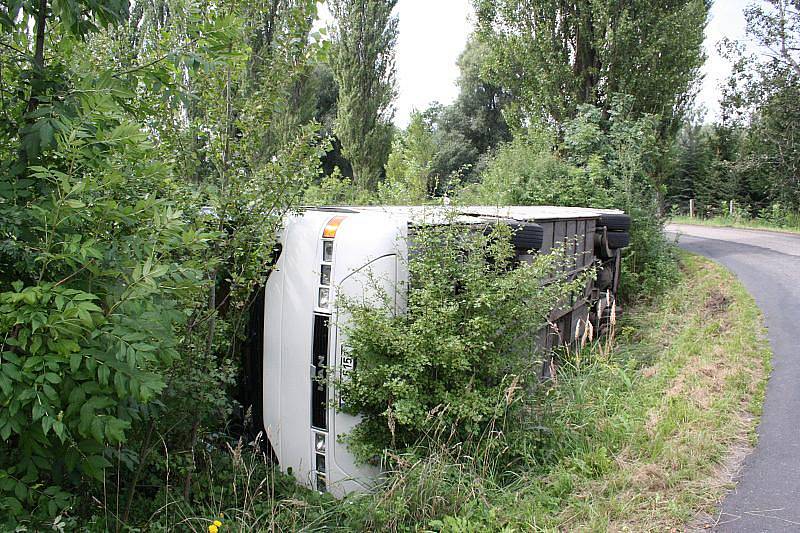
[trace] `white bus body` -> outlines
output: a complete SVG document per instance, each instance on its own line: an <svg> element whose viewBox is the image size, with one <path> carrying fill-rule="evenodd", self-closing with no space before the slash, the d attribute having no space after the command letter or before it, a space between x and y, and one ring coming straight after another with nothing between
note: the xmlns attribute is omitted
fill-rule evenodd
<svg viewBox="0 0 800 533"><path fill-rule="evenodd" d="M280 237L281 252L265 287L263 358L263 427L281 468L309 487L341 496L349 492L369 490L381 474L378 466L358 464L340 439L358 423L358 418L337 410L338 395L330 376L343 377L356 363L347 351L343 330L347 316L337 308L337 298L361 299L373 305L389 305L397 314L404 311L407 282L407 242L409 231L416 224L445 224L449 219L445 208L423 207L350 207L308 209L286 217ZM499 218L543 226L541 253L562 242L575 256L578 270L595 264L595 249L603 246L612 286L604 289L613 292L618 281L619 250L607 250L604 229L597 224L603 215L622 215L621 211L555 207L457 207L459 224L495 224ZM574 317L587 312L586 302L580 301L554 312L551 320L561 320L566 331L571 331ZM598 298L599 287L588 287L586 299ZM543 345L553 345L545 339Z"/></svg>

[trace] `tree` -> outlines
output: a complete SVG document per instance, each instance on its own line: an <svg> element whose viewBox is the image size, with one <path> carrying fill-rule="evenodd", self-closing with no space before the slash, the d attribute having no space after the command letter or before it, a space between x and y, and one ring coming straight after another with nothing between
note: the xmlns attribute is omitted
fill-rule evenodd
<svg viewBox="0 0 800 533"><path fill-rule="evenodd" d="M80 39L101 28L119 22L128 15L127 2L82 0L65 4L58 3L54 6L49 0L39 0L30 2L8 2L0 5L0 26L2 38L0 47L3 51L1 67L4 71L4 83L17 83L13 91L8 91L0 101L4 116L3 129L4 136L10 143L2 147L8 149L15 145L18 156L9 169L16 175L24 174L28 165L36 162L43 148L52 143L54 130L50 118L44 112L37 112L41 102L52 102L53 107L64 107L56 101L51 101L51 96L63 90L64 82L60 70L63 65L57 56L51 63L44 52L58 42L61 36L71 39ZM11 159L4 157L0 169L5 169Z"/></svg>
<svg viewBox="0 0 800 533"><path fill-rule="evenodd" d="M167 198L169 167L158 158L142 129L129 115L139 78L122 70L94 69L83 53L85 42L106 25L118 23L128 15L125 1L56 3L41 2L6 4L0 10L2 47L14 53L1 55L3 74L0 105L7 122L0 138L0 300L0 406L0 529L14 530L20 518L35 530L73 504L79 485L82 490L103 477L113 452L123 453L133 425L149 412L153 399L167 387L163 371L176 361L180 329L187 317L178 309L183 298L191 298L198 288L199 264L191 259L201 255L212 235L188 222Z"/></svg>
<svg viewBox="0 0 800 533"><path fill-rule="evenodd" d="M795 77L800 77L800 2L796 0L767 0L759 4L753 4L744 11L747 22L747 33L757 41L766 51L766 56L773 61L791 71Z"/></svg>
<svg viewBox="0 0 800 533"><path fill-rule="evenodd" d="M392 150L386 166L386 184L397 192L404 191L400 197L406 202L417 202L424 199L434 191L436 177L432 170L436 149L430 123L426 120L422 113L415 111L411 114L410 122L406 130L395 135Z"/></svg>
<svg viewBox="0 0 800 533"><path fill-rule="evenodd" d="M490 79L511 93L514 104L511 115L515 124L522 125L535 121L559 124L576 115L578 107L583 104L595 105L608 112L617 93L634 97L632 111L637 115L654 114L660 117L660 135L667 138L676 131L693 96L693 88L704 60L702 45L709 4L709 0L633 0L625 3L613 0L475 0L479 32L489 46L490 56L486 68Z"/></svg>
<svg viewBox="0 0 800 533"><path fill-rule="evenodd" d="M756 214L761 210L774 206L777 211L786 210L797 212L800 208L800 72L798 66L800 59L800 4L795 0L766 0L749 8L745 12L748 36L759 45L746 52L744 46L729 42L727 52L735 59L733 72L724 93L723 105L724 121L743 129L739 152L734 169L741 183L743 201L750 205Z"/></svg>
<svg viewBox="0 0 800 533"><path fill-rule="evenodd" d="M433 166L433 171L444 185L451 175L463 172L465 181L475 181L480 171L478 163L481 157L500 143L511 140L511 135L502 111L509 97L501 87L485 79L482 70L487 52L487 46L475 35L470 38L458 60L460 71L458 82L460 93L452 104L445 107L434 105L426 114L431 115L435 136L437 151Z"/></svg>
<svg viewBox="0 0 800 533"><path fill-rule="evenodd" d="M730 200L735 200L738 204L741 199L737 177L732 164L736 156L737 140L737 131L722 124L704 125L697 123L687 123L678 134L673 151L674 164L665 181L666 205L686 211L690 199L696 199L698 212L703 215L722 214Z"/></svg>
<svg viewBox="0 0 800 533"><path fill-rule="evenodd" d="M316 8L315 0L269 0L259 5L242 2L207 3L204 11L179 2L138 3L129 25L127 1L50 3L43 1L0 5L0 117L0 377L0 530L14 530L21 521L39 531L83 495L102 498L98 480L126 501L106 529L127 523L143 476L160 477L158 451L163 445L191 451L204 430L221 430L236 406L224 389L235 382L237 346L253 291L267 276L278 222L317 172L322 151L315 128L289 116L285 106L321 45L309 32ZM183 497L189 498L194 466L181 470ZM117 476L106 475L113 462Z"/></svg>
<svg viewBox="0 0 800 533"><path fill-rule="evenodd" d="M325 145L315 124L314 66L328 48L320 35L310 32L317 8L315 0L269 0L253 2L229 1L206 3L203 11L179 3L169 4L168 15L161 19L158 3L143 6L140 20L131 21L122 35L112 34L113 45L124 49L128 42L142 43L129 51L135 63L130 69L145 74L149 82L137 93L162 159L177 162L171 174L185 192L174 200L192 218L215 230L217 238L210 242L203 274L205 295L184 303L184 311L191 319L180 351L182 358L167 371L171 386L160 399L169 407L143 424L141 434L148 435L174 425L182 429L171 433L166 443L172 450L193 450L203 433L225 424L246 422L247 403L238 405L229 394L219 394L219 385L234 391L241 368L238 361L248 313L259 288L269 274L276 230L286 210L297 203L308 183L316 177ZM190 497L195 469L183 472L183 497ZM122 478L130 502L136 490L137 479ZM158 461L141 462L140 469L158 469ZM140 446L149 450L155 442L145 440ZM113 54L99 54L106 61L113 60ZM103 42L92 42L102 52ZM147 20L161 20L148 27Z"/></svg>
<svg viewBox="0 0 800 533"><path fill-rule="evenodd" d="M397 18L391 14L397 0L332 0L331 8L336 20L332 58L333 69L339 88L339 96L335 131L342 144L343 155L352 163L354 183L363 188L374 189L383 174L390 148L392 129L391 122L394 111L392 104L395 97L395 63L394 50L397 34Z"/></svg>
<svg viewBox="0 0 800 533"><path fill-rule="evenodd" d="M560 140L555 127L531 127L517 133L512 142L501 144L488 162L480 183L466 187L460 194L460 201L467 204L480 203L503 205L539 205L586 206L621 209L631 216L631 245L626 249L623 261L625 272L623 289L626 296L656 293L667 288L675 278L676 270L670 246L665 242L655 189L652 183L653 170L659 158L658 120L653 115L635 116L631 97L617 99L607 115L598 107L588 104L579 107L577 116L561 125L562 134Z"/></svg>
<svg viewBox="0 0 800 533"><path fill-rule="evenodd" d="M329 62L318 61L313 67L311 74L308 79L305 89L314 103L314 111L313 118L320 126L320 136L330 140L330 145L322 160L322 169L323 175L329 177L335 175L352 179L352 170L350 162L342 154L342 145L335 133L338 108L339 88Z"/></svg>

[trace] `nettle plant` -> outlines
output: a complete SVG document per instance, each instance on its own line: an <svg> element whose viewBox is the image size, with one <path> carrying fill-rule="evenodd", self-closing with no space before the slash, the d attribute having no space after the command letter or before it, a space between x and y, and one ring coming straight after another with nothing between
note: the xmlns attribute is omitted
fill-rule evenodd
<svg viewBox="0 0 800 533"><path fill-rule="evenodd" d="M542 356L535 347L536 332L546 327L550 310L583 288L586 278L563 280L565 255L557 253L534 256L532 262L518 261L510 242L510 227L499 224L484 231L454 223L417 227L409 238L409 282L405 312L396 316L387 308L344 302L352 318L347 341L358 362L355 371L340 385L345 411L363 416L360 423L346 439L356 456L366 461L385 455L385 451L406 452L444 433L459 442L481 433L493 422L520 409L538 379Z"/></svg>

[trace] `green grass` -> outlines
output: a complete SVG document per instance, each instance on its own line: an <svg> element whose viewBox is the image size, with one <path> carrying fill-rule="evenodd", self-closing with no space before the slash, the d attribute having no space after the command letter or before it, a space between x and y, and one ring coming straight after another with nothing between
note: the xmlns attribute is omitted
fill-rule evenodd
<svg viewBox="0 0 800 533"><path fill-rule="evenodd" d="M687 216L677 216L671 217L669 221L673 223L699 225L719 227L730 227L748 229L758 229L775 231L789 233L800 233L800 214L791 218L787 224L782 225L761 219L752 219L722 216L709 218L691 218Z"/></svg>
<svg viewBox="0 0 800 533"><path fill-rule="evenodd" d="M224 513L222 531L314 530L447 531L653 531L678 530L712 512L727 488L738 460L754 442L754 428L760 411L770 356L759 311L751 297L729 272L704 258L682 254L682 281L659 300L630 309L617 325L614 342L606 338L579 351L564 354L555 383L539 388L525 420L501 421L488 434L476 435L472 442L453 442L443 437L423 453L401 457L398 469L375 494L350 497L341 501L303 489L284 476L235 450L231 460L210 473L210 495L189 505L176 501L149 521L148 530L172 529L206 531L210 521Z"/></svg>
<svg viewBox="0 0 800 533"><path fill-rule="evenodd" d="M754 426L761 407L770 356L758 308L739 282L721 267L697 256L682 255L684 281L657 303L636 309L621 328L621 339L610 363L597 365L589 372L573 374L560 402L561 419L587 428L579 439L587 450L583 456L579 450L553 466L554 475L571 478L572 491L560 504L559 512L544 518L546 528L603 530L628 528L633 531L679 529L701 512L711 513L730 482L729 471L736 459L754 440ZM593 455L604 449L610 460L602 475L593 478L573 469L574 460ZM576 401L574 390L581 390L587 396Z"/></svg>

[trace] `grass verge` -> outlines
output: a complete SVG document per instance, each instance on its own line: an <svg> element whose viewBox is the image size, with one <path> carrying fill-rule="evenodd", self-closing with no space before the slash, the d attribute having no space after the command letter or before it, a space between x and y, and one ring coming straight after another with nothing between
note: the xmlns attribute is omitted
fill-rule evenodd
<svg viewBox="0 0 800 533"><path fill-rule="evenodd" d="M754 443L754 430L762 400L770 358L759 310L739 282L724 268L697 256L681 254L682 279L659 300L633 308L618 325L613 345L604 340L575 353L564 354L555 383L539 388L529 422L496 426L470 444L447 441L404 460L382 489L371 495L352 496L341 501L303 489L265 464L250 463L241 449L231 451L228 464L210 473L208 496L189 505L173 500L149 520L148 530L205 530L216 516L224 523L219 531L373 531L668 531L710 525L716 505L725 492L742 458Z"/></svg>
<svg viewBox="0 0 800 533"><path fill-rule="evenodd" d="M720 227L729 227L747 229L753 229L766 230L787 233L800 234L800 217L796 217L798 222L787 225L780 225L761 219L746 219L735 217L692 218L687 216L675 216L670 218L669 222L681 224L687 224Z"/></svg>
<svg viewBox="0 0 800 533"><path fill-rule="evenodd" d="M657 302L636 308L624 323L612 362L596 364L590 372L573 372L568 385L558 392L558 412L563 424L586 424L587 429L577 432L581 446L554 466L542 490L547 491L550 480L568 481L572 491L560 502L559 509L540 524L547 528L648 531L680 530L713 512L747 450L754 444L754 427L762 405L770 354L759 309L741 284L726 269L705 259L685 253L681 255L683 281ZM592 477L573 465L587 463L599 455L602 470Z"/></svg>

